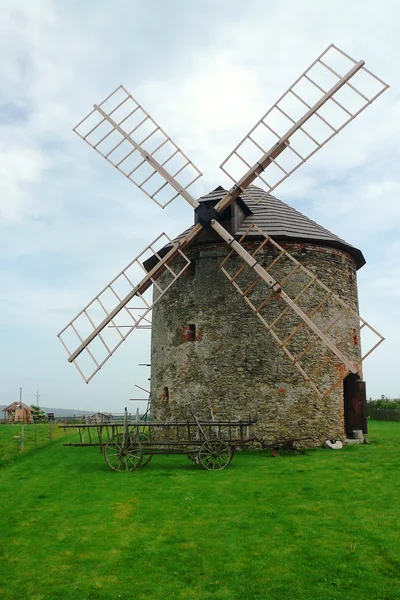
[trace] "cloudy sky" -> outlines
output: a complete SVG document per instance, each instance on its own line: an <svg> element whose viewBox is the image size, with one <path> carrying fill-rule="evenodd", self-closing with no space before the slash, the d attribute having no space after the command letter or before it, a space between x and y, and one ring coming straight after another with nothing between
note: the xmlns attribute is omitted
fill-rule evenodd
<svg viewBox="0 0 400 600"><path fill-rule="evenodd" d="M253 124L329 43L334 42L390 84L391 88L306 165L276 191L276 195L362 250L368 262L359 273L361 314L388 339L365 363L368 396L400 396L398 341L400 337L400 213L399 136L400 132L399 71L400 39L398 33L400 7L397 1L287 0L203 0L199 2L150 0L86 0L0 0L0 405L17 399L22 386L24 402L33 403L38 389L41 405L122 412L128 398L140 396L133 384L148 387L148 369L136 365L149 362L149 332L134 333L88 386L69 362L56 334L100 289L161 231L173 236L192 223L191 209L178 199L163 212L71 132L73 125L122 82L205 174L192 191L199 195L229 181L217 167Z"/></svg>

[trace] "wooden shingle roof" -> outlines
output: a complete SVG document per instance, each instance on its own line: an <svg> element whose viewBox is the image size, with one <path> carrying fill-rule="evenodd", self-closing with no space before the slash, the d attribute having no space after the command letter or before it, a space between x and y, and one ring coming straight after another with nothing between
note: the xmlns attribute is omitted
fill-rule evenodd
<svg viewBox="0 0 400 600"><path fill-rule="evenodd" d="M278 241L288 240L321 244L343 250L355 258L357 269L364 265L366 261L361 251L292 207L256 186L250 186L240 196L240 200L245 204L248 210L237 230L232 232L237 238L241 237L253 223L266 233ZM202 197L198 201L215 204L226 194L226 190L220 187ZM178 240L187 233L188 229L176 238ZM249 233L249 236L257 236L256 231Z"/></svg>

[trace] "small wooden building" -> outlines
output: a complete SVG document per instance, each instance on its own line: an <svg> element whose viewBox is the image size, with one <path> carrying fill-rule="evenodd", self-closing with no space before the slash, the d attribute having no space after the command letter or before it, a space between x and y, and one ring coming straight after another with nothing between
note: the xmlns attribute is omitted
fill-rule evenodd
<svg viewBox="0 0 400 600"><path fill-rule="evenodd" d="M10 422L20 422L27 423L32 422L32 416L30 407L24 403L20 401L16 401L2 409L4 413L4 417L5 421Z"/></svg>
<svg viewBox="0 0 400 600"><path fill-rule="evenodd" d="M113 416L109 413L97 412L92 415L88 416L86 416L86 423L89 424L104 424L110 422Z"/></svg>

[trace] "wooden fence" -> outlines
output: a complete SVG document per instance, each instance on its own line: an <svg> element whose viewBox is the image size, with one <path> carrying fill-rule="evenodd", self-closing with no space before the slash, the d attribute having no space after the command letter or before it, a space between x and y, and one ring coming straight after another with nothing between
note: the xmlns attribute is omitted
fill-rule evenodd
<svg viewBox="0 0 400 600"><path fill-rule="evenodd" d="M400 421L400 409L373 408L368 407L367 411L368 417L378 420L395 421Z"/></svg>
<svg viewBox="0 0 400 600"><path fill-rule="evenodd" d="M28 451L50 444L53 439L57 439L65 436L64 430L60 429L52 422L47 423L39 423L35 424L31 423L25 424L12 423L0 424L0 468L11 462L22 453Z"/></svg>
<svg viewBox="0 0 400 600"><path fill-rule="evenodd" d="M52 416L40 422L46 422L53 421L54 423L61 424L65 423L70 424L76 423L77 424L83 424L87 422L87 416L89 417L89 415L78 415L73 414L68 416ZM112 423L116 423L123 422L124 418L124 413L110 413L108 419L100 420L97 422L102 423L107 422ZM0 419L0 424L21 424L21 423L9 421L4 419ZM128 413L128 417L130 421L135 418L135 414ZM140 420L148 420L145 415L139 415ZM91 422L96 423L96 418Z"/></svg>

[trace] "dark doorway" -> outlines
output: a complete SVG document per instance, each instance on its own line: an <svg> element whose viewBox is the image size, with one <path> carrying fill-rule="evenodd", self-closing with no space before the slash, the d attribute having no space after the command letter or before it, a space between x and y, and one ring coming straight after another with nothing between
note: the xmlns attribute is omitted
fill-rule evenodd
<svg viewBox="0 0 400 600"><path fill-rule="evenodd" d="M351 438L354 430L362 430L365 435L367 432L367 410L366 389L366 385L357 374L350 373L343 381L344 403L344 411L345 429L346 435Z"/></svg>

